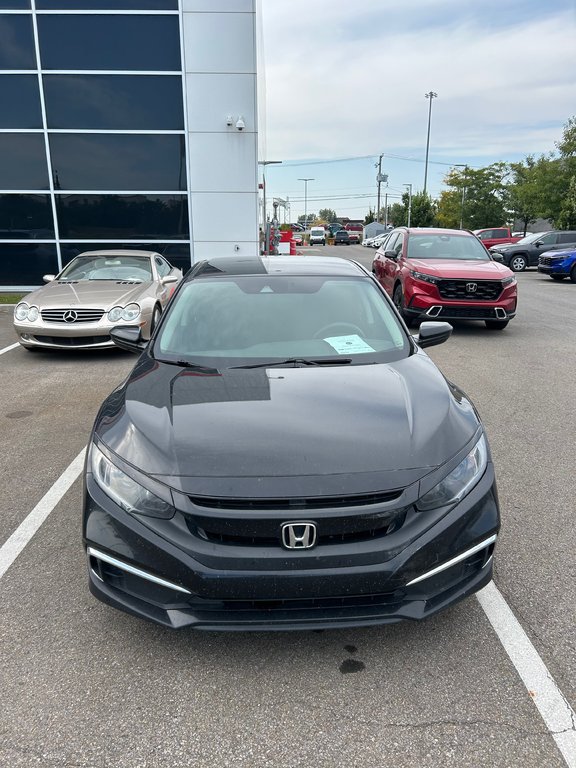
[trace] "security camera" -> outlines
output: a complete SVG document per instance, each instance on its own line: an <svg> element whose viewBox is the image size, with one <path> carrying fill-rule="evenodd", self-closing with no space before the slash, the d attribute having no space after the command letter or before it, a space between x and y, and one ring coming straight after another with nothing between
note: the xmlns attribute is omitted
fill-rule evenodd
<svg viewBox="0 0 576 768"><path fill-rule="evenodd" d="M234 120L233 122L233 118L230 114L226 119L226 124L228 127L232 127Z"/></svg>
<svg viewBox="0 0 576 768"><path fill-rule="evenodd" d="M242 131L246 128L244 120L242 116L240 116L237 121L236 124L236 128L238 131Z"/></svg>

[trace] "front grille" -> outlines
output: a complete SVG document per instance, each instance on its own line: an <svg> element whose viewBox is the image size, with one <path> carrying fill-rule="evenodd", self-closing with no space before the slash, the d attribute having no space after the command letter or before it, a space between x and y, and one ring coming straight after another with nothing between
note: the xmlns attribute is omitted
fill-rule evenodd
<svg viewBox="0 0 576 768"><path fill-rule="evenodd" d="M454 300L475 300L484 301L497 300L503 289L502 281L474 280L440 280L437 285L440 294L442 298ZM471 287L475 285L475 289Z"/></svg>
<svg viewBox="0 0 576 768"><path fill-rule="evenodd" d="M41 343L62 346L68 346L73 347L97 344L102 344L110 341L110 336L106 335L90 336L73 337L38 335L34 335L33 338L37 341Z"/></svg>
<svg viewBox="0 0 576 768"><path fill-rule="evenodd" d="M540 257L539 262L539 264L548 266L552 264L552 259L549 257Z"/></svg>
<svg viewBox="0 0 576 768"><path fill-rule="evenodd" d="M402 489L378 493L338 496L313 497L305 498L273 498L263 499L241 498L197 497L193 496L189 497L191 502L197 507L217 509L262 511L283 510L291 511L328 508L327 509L379 504L392 501L400 497Z"/></svg>
<svg viewBox="0 0 576 768"><path fill-rule="evenodd" d="M210 517L195 515L186 515L186 522L189 530L195 537L215 543L233 546L256 546L261 547L281 545L281 521L276 518ZM355 516L318 518L314 521L317 528L317 545L359 542L389 535L400 528L405 520L407 508L383 511L373 514L359 514Z"/></svg>
<svg viewBox="0 0 576 768"><path fill-rule="evenodd" d="M436 318L449 317L447 318L478 319L495 319L496 317L495 309L482 307L452 307L448 306L442 308L442 310L439 314L434 316Z"/></svg>
<svg viewBox="0 0 576 768"><path fill-rule="evenodd" d="M85 322L98 322L103 316L105 311L100 309L63 308L65 309L45 309L41 311L42 320L46 322L61 323L71 324Z"/></svg>

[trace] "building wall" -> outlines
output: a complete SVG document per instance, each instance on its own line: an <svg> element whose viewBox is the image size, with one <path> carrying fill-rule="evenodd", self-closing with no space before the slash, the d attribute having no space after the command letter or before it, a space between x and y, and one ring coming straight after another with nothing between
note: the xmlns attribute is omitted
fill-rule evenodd
<svg viewBox="0 0 576 768"><path fill-rule="evenodd" d="M38 286L44 273L56 272L80 251L119 246L155 249L182 268L207 255L228 255L232 252L258 252L257 210L255 22L254 0L0 0L0 177L0 285L16 287ZM245 131L225 125L228 114L245 117Z"/></svg>

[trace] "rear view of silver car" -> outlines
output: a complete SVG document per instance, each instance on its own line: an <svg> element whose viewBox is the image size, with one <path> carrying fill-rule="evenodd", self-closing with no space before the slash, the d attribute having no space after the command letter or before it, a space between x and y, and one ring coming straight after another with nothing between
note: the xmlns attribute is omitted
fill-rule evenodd
<svg viewBox="0 0 576 768"><path fill-rule="evenodd" d="M160 254L148 251L115 250L86 252L77 256L57 275L44 275L47 285L32 292L14 310L14 327L21 345L26 348L86 349L111 347L110 329L120 325L139 326L145 338L149 338L177 284L182 278L182 272L168 263Z"/></svg>

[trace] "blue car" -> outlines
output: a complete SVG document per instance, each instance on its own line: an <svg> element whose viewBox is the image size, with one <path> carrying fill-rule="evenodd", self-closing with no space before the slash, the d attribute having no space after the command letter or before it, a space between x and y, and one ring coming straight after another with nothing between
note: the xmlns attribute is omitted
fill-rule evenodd
<svg viewBox="0 0 576 768"><path fill-rule="evenodd" d="M554 280L559 281L569 277L572 282L576 283L576 249L569 249L558 251L549 251L539 256L538 271L542 273L547 274Z"/></svg>

